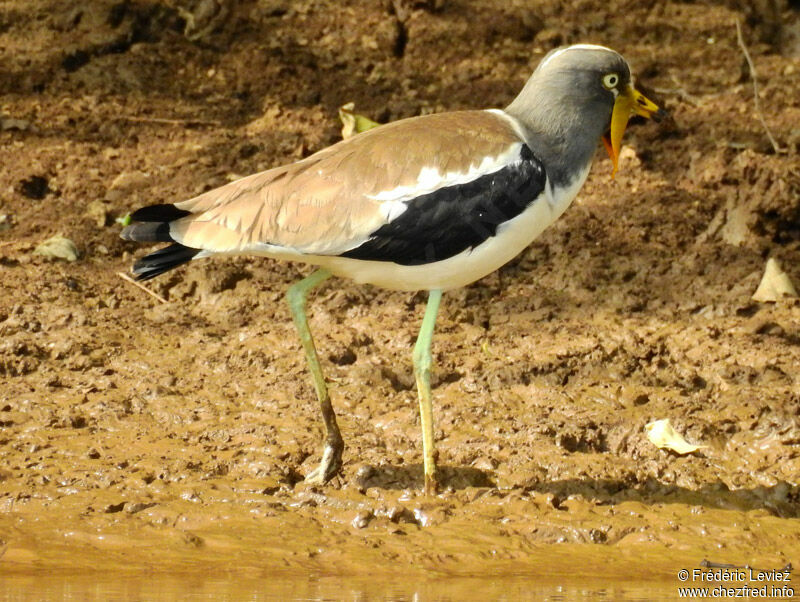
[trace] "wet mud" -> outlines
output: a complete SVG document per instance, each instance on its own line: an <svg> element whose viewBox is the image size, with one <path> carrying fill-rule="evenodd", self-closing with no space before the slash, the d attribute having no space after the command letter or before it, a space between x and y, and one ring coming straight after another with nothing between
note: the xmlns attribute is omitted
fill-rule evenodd
<svg viewBox="0 0 800 602"><path fill-rule="evenodd" d="M630 576L665 580L705 559L773 568L800 561L800 301L751 301L770 256L800 285L800 16L795 3L681 2L434 2L132 1L71 2L8 0L0 6L0 572L80 570L335 575L390 574L397 570L439 575ZM671 111L672 121L631 125L616 179L601 149L585 187L570 210L523 254L493 275L444 297L434 341L434 407L443 493L431 499L421 495L421 440L410 355L425 295L390 292L333 279L312 296L310 317L347 447L341 476L319 488L302 482L320 458L321 427L313 391L283 294L309 268L246 256L199 261L147 284L166 304L120 277L144 250L119 239L118 219L140 205L186 198L232 179L306 156L338 140L337 107L353 100L358 111L384 122L431 111L506 105L548 49L573 41L607 44L627 56L644 90ZM663 417L703 450L682 457L647 441L644 425ZM34 255L37 245L59 233L74 241L80 257L71 262ZM779 147L774 149L755 110L751 73L736 37L737 19L757 69L761 112Z"/></svg>

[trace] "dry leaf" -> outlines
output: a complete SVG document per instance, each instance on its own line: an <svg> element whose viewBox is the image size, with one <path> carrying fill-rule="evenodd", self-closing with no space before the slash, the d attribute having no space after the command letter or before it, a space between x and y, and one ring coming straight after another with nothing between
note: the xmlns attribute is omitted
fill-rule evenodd
<svg viewBox="0 0 800 602"><path fill-rule="evenodd" d="M753 294L752 299L758 302L775 302L785 297L797 297L798 294L793 284L786 273L782 270L777 260L770 257L767 261L765 271L760 283L755 293Z"/></svg>
<svg viewBox="0 0 800 602"><path fill-rule="evenodd" d="M353 113L354 103L350 102L339 108L339 117L343 124L342 133L343 140L349 138L357 134L382 125L362 115Z"/></svg>
<svg viewBox="0 0 800 602"><path fill-rule="evenodd" d="M649 423L645 427L649 441L661 449L669 449L681 455L692 453L707 446L690 444L675 430L668 419L661 419Z"/></svg>
<svg viewBox="0 0 800 602"><path fill-rule="evenodd" d="M59 234L45 241L37 246L33 252L36 255L40 255L50 259L61 259L72 262L78 259L79 253L75 244L69 239Z"/></svg>

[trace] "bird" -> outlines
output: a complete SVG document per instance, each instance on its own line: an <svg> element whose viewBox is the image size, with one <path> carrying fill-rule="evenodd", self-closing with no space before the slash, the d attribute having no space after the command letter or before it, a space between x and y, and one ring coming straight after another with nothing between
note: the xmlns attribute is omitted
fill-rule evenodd
<svg viewBox="0 0 800 602"><path fill-rule="evenodd" d="M503 109L460 110L412 117L385 124L336 143L301 160L244 177L185 201L145 206L135 211L120 236L129 241L172 243L135 261L132 271L138 280L147 280L187 262L216 255L248 254L309 264L317 269L288 288L287 298L313 382L325 430L321 463L305 477L312 484L325 484L342 469L344 444L305 312L309 291L334 276L400 291L427 291L428 297L420 329L412 354L422 433L424 490L428 496L438 492L431 389L432 337L443 292L469 285L499 268L519 254L567 209L584 183L601 140L616 172L623 134L633 114L657 121L667 113L635 88L629 65L617 51L593 44L577 44L552 50L542 59L518 95Z"/></svg>

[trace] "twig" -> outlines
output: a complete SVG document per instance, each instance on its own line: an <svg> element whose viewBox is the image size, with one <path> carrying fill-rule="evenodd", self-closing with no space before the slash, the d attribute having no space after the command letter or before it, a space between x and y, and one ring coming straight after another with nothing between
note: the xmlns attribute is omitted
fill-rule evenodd
<svg viewBox="0 0 800 602"><path fill-rule="evenodd" d="M193 118L185 119L177 119L153 117L144 117L124 115L121 115L116 118L134 122L152 123L174 125L194 125L217 126L221 125L220 121L210 120L205 120Z"/></svg>
<svg viewBox="0 0 800 602"><path fill-rule="evenodd" d="M748 64L753 85L754 95L754 102L757 115L776 154L782 151L773 136L766 122L760 107L759 96L759 92L755 67L751 57L743 39L740 23L737 18L735 22L737 35L737 40Z"/></svg>
<svg viewBox="0 0 800 602"><path fill-rule="evenodd" d="M30 241L20 240L9 240L0 242L0 248L7 247L14 247L22 249L33 247L35 243Z"/></svg>
<svg viewBox="0 0 800 602"><path fill-rule="evenodd" d="M690 94L683 89L678 87L679 88L651 88L654 92L660 95L668 95L677 96L694 106L700 106L701 103L699 99Z"/></svg>
<svg viewBox="0 0 800 602"><path fill-rule="evenodd" d="M674 74L670 74L671 79L673 83L677 86L677 92L681 98L696 106L700 106L701 102L697 97L689 93L678 79Z"/></svg>
<svg viewBox="0 0 800 602"><path fill-rule="evenodd" d="M163 297L152 291L140 283L136 281L123 272L117 272L117 275L126 281L132 284L145 292L162 303L166 304L170 302Z"/></svg>

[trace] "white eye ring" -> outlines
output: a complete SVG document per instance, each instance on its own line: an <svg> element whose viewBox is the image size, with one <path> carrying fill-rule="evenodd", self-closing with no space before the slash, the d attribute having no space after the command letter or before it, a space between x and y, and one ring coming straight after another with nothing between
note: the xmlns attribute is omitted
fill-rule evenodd
<svg viewBox="0 0 800 602"><path fill-rule="evenodd" d="M619 76L615 73L611 73L604 75L602 81L605 88L610 90L614 88L618 85L619 81Z"/></svg>

